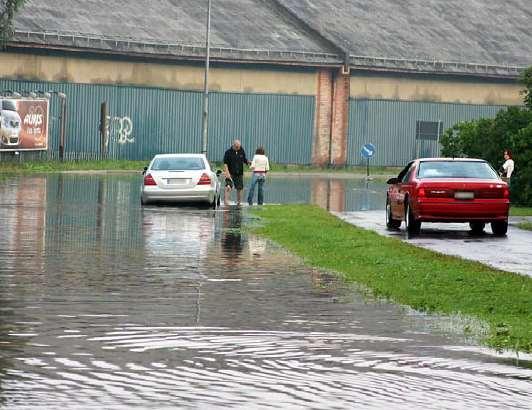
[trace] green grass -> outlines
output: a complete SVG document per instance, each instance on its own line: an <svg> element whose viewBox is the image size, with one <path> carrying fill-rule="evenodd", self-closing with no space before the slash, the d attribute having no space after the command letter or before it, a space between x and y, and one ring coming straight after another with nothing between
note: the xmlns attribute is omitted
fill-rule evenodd
<svg viewBox="0 0 532 410"><path fill-rule="evenodd" d="M272 172L283 172L306 173L320 172L329 173L338 173L349 174L349 173L366 175L367 170L365 166L356 166L334 167L319 167L307 165L298 165L276 164L272 164ZM370 167L370 175L398 175L402 168L394 167Z"/></svg>
<svg viewBox="0 0 532 410"><path fill-rule="evenodd" d="M532 222L522 222L517 225L520 229L528 230L532 231Z"/></svg>
<svg viewBox="0 0 532 410"><path fill-rule="evenodd" d="M510 209L510 216L532 216L532 207L516 207L512 206Z"/></svg>
<svg viewBox="0 0 532 410"><path fill-rule="evenodd" d="M366 175L367 170L365 166L354 166L332 167L321 167L310 165L286 164L270 163L271 173L299 173L303 174L308 173L325 173L348 174ZM397 175L403 169L400 167L370 167L370 175ZM223 164L217 161L215 164L217 168L222 168Z"/></svg>
<svg viewBox="0 0 532 410"><path fill-rule="evenodd" d="M381 236L371 231L360 229L342 221L319 208L307 205L289 205L285 206L267 206L260 210L255 210L254 215L259 216L264 224L254 230L259 234L264 235L302 257L308 265L336 272L349 281L358 283L369 289L376 297L383 297L398 303L410 306L416 310L450 315L457 314L478 318L489 326L489 334L482 340L486 345L499 349L512 349L528 352L532 351L532 278L497 270L478 263L443 255L413 246L396 239Z"/></svg>
<svg viewBox="0 0 532 410"><path fill-rule="evenodd" d="M41 173L46 172L104 170L142 170L144 166L148 165L149 161L109 160L82 160L78 161L25 161L21 162L15 161L0 161L0 173ZM365 175L366 171L365 167L341 167L333 168L304 165L271 164L272 173L311 173L315 172ZM371 175L396 175L400 170L399 168L389 167L372 167L370 170ZM216 169L222 169L222 163L215 163Z"/></svg>
<svg viewBox="0 0 532 410"><path fill-rule="evenodd" d="M143 167L147 165L148 161L111 160L110 160L82 160L78 161L26 161L22 162L8 161L4 161L0 162L0 173L42 173L68 171L76 171L109 170L114 171L123 170L127 171L131 170L142 171Z"/></svg>

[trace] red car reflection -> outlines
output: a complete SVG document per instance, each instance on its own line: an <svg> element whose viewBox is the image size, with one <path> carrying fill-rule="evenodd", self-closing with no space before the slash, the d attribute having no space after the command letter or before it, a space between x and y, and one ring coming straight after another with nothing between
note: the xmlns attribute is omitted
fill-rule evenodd
<svg viewBox="0 0 532 410"><path fill-rule="evenodd" d="M387 191L386 214L387 228L398 229L404 219L408 233L413 234L419 233L422 222L469 222L472 232L483 233L486 223L490 223L494 235L503 236L507 234L509 206L510 205L508 184L500 179L499 175L486 161L478 159L469 159L430 158L413 160L401 171L397 178L391 178L387 182L390 186Z"/></svg>

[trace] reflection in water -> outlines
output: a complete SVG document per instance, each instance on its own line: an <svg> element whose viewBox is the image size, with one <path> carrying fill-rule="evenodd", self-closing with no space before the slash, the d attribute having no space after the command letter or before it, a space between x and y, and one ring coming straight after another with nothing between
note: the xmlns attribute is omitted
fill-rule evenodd
<svg viewBox="0 0 532 410"><path fill-rule="evenodd" d="M346 201L346 189L348 189L346 180L330 179L316 179L312 181L312 186L311 203L330 211L341 212L345 211Z"/></svg>
<svg viewBox="0 0 532 410"><path fill-rule="evenodd" d="M267 203L311 203L334 212L369 210L385 209L386 184L378 180L368 181L361 179L310 177L302 177L289 177L283 178L271 177L268 182L269 187L267 199Z"/></svg>
<svg viewBox="0 0 532 410"><path fill-rule="evenodd" d="M241 209L237 207L233 207L226 212L223 212L222 247L226 261L232 261L241 255L243 248L243 240L241 230L242 218Z"/></svg>
<svg viewBox="0 0 532 410"><path fill-rule="evenodd" d="M0 182L0 405L7 404L7 398L1 392L6 391L9 381L13 377L12 370L16 367L15 358L22 354L34 335L35 325L30 316L23 313L23 300L26 294L26 286L31 286L34 279L32 272L41 272L44 267L45 240L44 235L46 224L46 187L47 181L45 177L29 177L14 183L10 180ZM12 274L16 274L18 279L16 285L10 279Z"/></svg>
<svg viewBox="0 0 532 410"><path fill-rule="evenodd" d="M246 236L239 228L246 222L246 209L233 208L216 211L171 207L139 207L138 177L51 176L46 178L13 178L0 183L0 402L4 408L168 407L307 408L393 407L410 408L503 407L526 408L530 402L531 360L525 356L516 367L514 360L496 356L492 351L469 346L461 337L441 328L438 320L382 302L368 300L332 275L305 267L300 260L260 238ZM381 190L357 181L302 178L269 187L268 198L312 201L332 210L381 206Z"/></svg>

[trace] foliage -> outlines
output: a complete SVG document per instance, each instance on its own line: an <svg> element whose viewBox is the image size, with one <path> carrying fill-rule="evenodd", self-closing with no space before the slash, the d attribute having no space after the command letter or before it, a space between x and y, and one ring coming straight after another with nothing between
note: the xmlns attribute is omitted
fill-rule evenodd
<svg viewBox="0 0 532 410"><path fill-rule="evenodd" d="M532 231L532 222L523 222L519 224L518 223L518 227L522 229Z"/></svg>
<svg viewBox="0 0 532 410"><path fill-rule="evenodd" d="M12 34L13 30L13 19L17 11L25 0L0 0L0 46L3 46L10 38Z"/></svg>
<svg viewBox="0 0 532 410"><path fill-rule="evenodd" d="M512 206L510 209L510 215L513 216L532 216L532 208L530 207L516 207Z"/></svg>
<svg viewBox="0 0 532 410"><path fill-rule="evenodd" d="M532 77L532 66L522 76L526 89L524 93L526 107L510 107L500 111L494 119L482 119L459 123L447 130L442 137L441 142L443 147L442 155L450 157L471 157L482 158L490 162L496 169L500 169L504 161L503 156L503 151L508 148L512 151L515 164L515 171L511 181L512 202L521 205L532 205Z"/></svg>
<svg viewBox="0 0 532 410"><path fill-rule="evenodd" d="M303 258L309 265L338 273L349 281L356 282L370 289L374 295L387 298L401 304L408 305L417 310L451 315L458 314L474 317L489 325L489 333L484 341L487 345L500 349L513 349L532 352L532 278L497 270L478 263L444 255L410 245L394 238L381 236L374 232L357 228L336 218L324 210L306 205L281 206L269 206L253 211L265 225L256 228L256 232L273 240Z"/></svg>
<svg viewBox="0 0 532 410"><path fill-rule="evenodd" d="M525 104L528 108L528 109L532 110L532 67L530 67L524 71L521 77L521 81L525 86L525 90L521 91L524 96L524 100Z"/></svg>

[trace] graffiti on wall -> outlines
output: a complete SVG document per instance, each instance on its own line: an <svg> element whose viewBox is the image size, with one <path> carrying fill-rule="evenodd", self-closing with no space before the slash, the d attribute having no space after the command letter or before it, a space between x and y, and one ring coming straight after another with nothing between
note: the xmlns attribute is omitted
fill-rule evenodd
<svg viewBox="0 0 532 410"><path fill-rule="evenodd" d="M134 143L135 141L134 137L132 137L133 129L133 122L128 116L120 117L108 117L107 126L107 146L109 140L113 140L121 145Z"/></svg>

